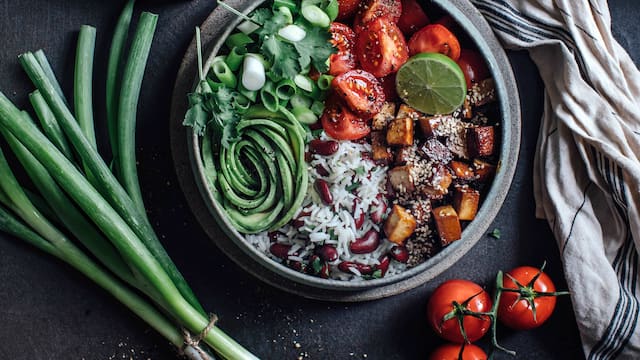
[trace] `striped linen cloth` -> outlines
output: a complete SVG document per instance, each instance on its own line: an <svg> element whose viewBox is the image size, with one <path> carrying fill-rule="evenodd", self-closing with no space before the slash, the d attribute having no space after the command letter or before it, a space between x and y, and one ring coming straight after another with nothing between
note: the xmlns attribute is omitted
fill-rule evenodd
<svg viewBox="0 0 640 360"><path fill-rule="evenodd" d="M640 73L628 55L612 36L610 14L606 0L471 0L486 18L505 47L511 49L526 49L537 66L545 86L545 102L534 167L534 187L537 217L547 218L558 243L584 349L587 359L640 359L638 252L640 242Z"/></svg>

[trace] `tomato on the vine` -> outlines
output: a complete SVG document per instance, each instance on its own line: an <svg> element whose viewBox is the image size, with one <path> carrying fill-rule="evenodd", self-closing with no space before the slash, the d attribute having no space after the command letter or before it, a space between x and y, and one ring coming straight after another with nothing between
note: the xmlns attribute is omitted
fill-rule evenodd
<svg viewBox="0 0 640 360"><path fill-rule="evenodd" d="M395 23L391 22L388 17L383 16L376 19L370 23L366 29L357 34L356 51L356 55L362 68L366 71L371 73L375 76L381 78L396 72L408 60L408 49L403 35Z"/></svg>
<svg viewBox="0 0 640 360"><path fill-rule="evenodd" d="M370 119L380 111L385 101L385 97L382 86L376 77L369 73L363 70L350 70L334 78L332 82L332 87L335 92L351 110L364 119Z"/></svg>
<svg viewBox="0 0 640 360"><path fill-rule="evenodd" d="M320 120L324 131L331 137L338 140L356 140L364 137L370 133L371 129L367 122L354 113L333 94L325 103L325 108Z"/></svg>
<svg viewBox="0 0 640 360"><path fill-rule="evenodd" d="M416 0L401 0L402 8L402 12L397 24L401 31L408 37L429 23L429 19L422 7Z"/></svg>
<svg viewBox="0 0 640 360"><path fill-rule="evenodd" d="M329 74L335 76L339 75L356 67L356 60L353 51L355 44L356 35L350 27L344 24L337 22L332 22L330 28L331 38L330 43L337 49L336 53L330 55L329 60Z"/></svg>
<svg viewBox="0 0 640 360"><path fill-rule="evenodd" d="M469 49L461 49L460 56L457 62L464 74L468 89L471 89L474 83L476 83L490 77L489 71L480 53Z"/></svg>
<svg viewBox="0 0 640 360"><path fill-rule="evenodd" d="M444 26L439 24L429 24L418 31L411 37L408 43L409 50L411 55L424 52L437 52L448 56L456 62L460 56L460 44L456 36L448 29Z"/></svg>
<svg viewBox="0 0 640 360"><path fill-rule="evenodd" d="M430 356L428 360L460 360L458 359L466 360L486 360L488 357L482 348L472 344L468 344L464 345L464 351L462 348L463 344L455 344L450 343L439 346ZM463 351L461 355L461 351Z"/></svg>
<svg viewBox="0 0 640 360"><path fill-rule="evenodd" d="M490 311L492 302L488 293L476 283L466 280L455 279L443 282L430 297L427 308L428 321L436 333L445 339L455 343L473 342L479 339L487 332L491 325L491 321L489 316L478 314ZM461 332L460 321L467 337Z"/></svg>
<svg viewBox="0 0 640 360"><path fill-rule="evenodd" d="M540 269L529 266L520 266L506 273L503 277L503 289L510 289L518 291L503 290L500 298L500 302L498 306L498 319L505 325L513 329L522 330L535 328L543 324L551 315L555 308L557 295L563 295L567 292L557 292L554 284L550 277Z"/></svg>
<svg viewBox="0 0 640 360"><path fill-rule="evenodd" d="M356 33L366 29L371 22L381 17L387 17L391 23L397 23L402 13L402 5L400 0L365 0L366 2L361 5L356 14L353 25L353 28Z"/></svg>

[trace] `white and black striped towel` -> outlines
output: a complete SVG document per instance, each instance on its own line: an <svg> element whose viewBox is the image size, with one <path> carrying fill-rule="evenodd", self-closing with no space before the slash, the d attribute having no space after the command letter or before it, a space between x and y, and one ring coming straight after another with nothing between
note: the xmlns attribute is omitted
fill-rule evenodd
<svg viewBox="0 0 640 360"><path fill-rule="evenodd" d="M545 102L534 167L534 186L537 215L548 220L559 246L586 357L590 359L640 359L638 256L640 238L640 73L628 55L612 36L610 14L606 0L471 0L486 18L505 47L512 49L526 49L537 66L545 86Z"/></svg>

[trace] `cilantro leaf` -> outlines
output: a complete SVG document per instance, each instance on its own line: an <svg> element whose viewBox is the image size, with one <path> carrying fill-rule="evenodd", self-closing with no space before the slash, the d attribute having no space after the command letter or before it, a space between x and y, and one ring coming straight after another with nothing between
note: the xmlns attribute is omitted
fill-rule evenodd
<svg viewBox="0 0 640 360"><path fill-rule="evenodd" d="M280 40L274 35L265 38L261 47L261 51L266 58L273 64L270 70L276 78L282 78L293 79L302 70L298 61L298 55L294 46L289 43Z"/></svg>
<svg viewBox="0 0 640 360"><path fill-rule="evenodd" d="M202 136L204 133L209 117L204 105L205 95L200 93L192 93L188 94L189 108L185 115L183 122L183 126L188 126L193 128L197 135Z"/></svg>
<svg viewBox="0 0 640 360"><path fill-rule="evenodd" d="M295 43L294 45L299 55L298 61L302 69L306 68L310 65L313 65L319 72L323 73L328 71L328 65L327 60L331 54L335 53L336 50L329 41L331 37L330 32L326 29L315 27L306 28L306 35L302 40Z"/></svg>
<svg viewBox="0 0 640 360"><path fill-rule="evenodd" d="M500 239L501 237L501 233L500 229L496 228L493 231L488 234L490 236L496 239Z"/></svg>

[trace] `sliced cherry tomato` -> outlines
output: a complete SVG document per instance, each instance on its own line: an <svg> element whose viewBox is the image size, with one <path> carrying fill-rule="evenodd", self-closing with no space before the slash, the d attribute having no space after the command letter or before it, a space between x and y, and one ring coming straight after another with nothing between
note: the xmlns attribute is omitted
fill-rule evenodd
<svg viewBox="0 0 640 360"><path fill-rule="evenodd" d="M477 315L476 313L489 311L493 305L488 293L476 283L465 280L454 279L443 282L430 297L427 308L428 321L437 334L448 341L459 343L465 342L465 338L460 329L460 319L468 341L473 342L481 338L489 330L491 323L490 317L483 315ZM453 314L452 318L445 320L445 316Z"/></svg>
<svg viewBox="0 0 640 360"><path fill-rule="evenodd" d="M408 44L411 56L412 55L423 52L437 52L448 56L455 61L460 57L460 45L458 40L454 34L444 26L439 24L429 24L418 31L411 37Z"/></svg>
<svg viewBox="0 0 640 360"><path fill-rule="evenodd" d="M337 49L337 53L331 54L329 58L330 63L328 73L331 75L336 76L353 69L356 67L356 59L353 51L355 44L356 36L352 29L346 25L338 22L333 22L330 27L331 37L330 43Z"/></svg>
<svg viewBox="0 0 640 360"><path fill-rule="evenodd" d="M472 85L489 77L490 75L489 71L481 55L476 51L468 49L461 49L460 56L457 62L464 74L468 89L471 89Z"/></svg>
<svg viewBox="0 0 640 360"><path fill-rule="evenodd" d="M455 34L459 34L458 30L460 30L458 23L454 20L452 16L447 14L441 17L434 22L435 24L439 24L444 26L448 29Z"/></svg>
<svg viewBox="0 0 640 360"><path fill-rule="evenodd" d="M429 19L422 7L416 0L401 0L402 8L402 13L397 23L398 26L405 36L409 36L429 23Z"/></svg>
<svg viewBox="0 0 640 360"><path fill-rule="evenodd" d="M362 68L375 76L380 78L396 72L408 60L408 48L404 37L396 24L392 22L386 17L380 17L368 24L367 30L363 31L357 35L356 50L356 55Z"/></svg>
<svg viewBox="0 0 640 360"><path fill-rule="evenodd" d="M338 0L339 10L337 19L342 20L346 19L353 15L357 11L360 4L362 0Z"/></svg>
<svg viewBox="0 0 640 360"><path fill-rule="evenodd" d="M402 13L402 5L400 0L366 0L366 3L362 3L357 12L354 21L353 27L355 32L358 33L368 27L368 24L380 17L387 17L390 22L397 23Z"/></svg>
<svg viewBox="0 0 640 360"><path fill-rule="evenodd" d="M340 75L334 78L332 82L332 86L335 92L351 110L364 119L367 120L371 118L380 111L385 100L385 97L382 86L376 77L369 73L363 70L351 70Z"/></svg>
<svg viewBox="0 0 640 360"><path fill-rule="evenodd" d="M371 129L367 122L355 114L334 95L329 98L326 102L324 111L321 117L322 126L325 132L331 137L338 140L355 140L363 138L370 133Z"/></svg>
<svg viewBox="0 0 640 360"><path fill-rule="evenodd" d="M439 346L435 351L431 353L429 360L487 360L488 356L481 348L475 345L471 344L466 344L463 351L462 344L452 344L450 343Z"/></svg>
<svg viewBox="0 0 640 360"><path fill-rule="evenodd" d="M513 329L522 330L535 328L543 324L550 317L554 310L556 303L556 295L567 294L566 292L556 293L556 289L554 284L550 277L540 269L528 266L522 266L513 269L505 274L503 278L503 287L507 289L519 289L520 293L516 292L504 291L502 293L498 307L498 319L505 325ZM533 304L535 304L535 318L533 311ZM513 280L515 279L522 287L521 287Z"/></svg>
<svg viewBox="0 0 640 360"><path fill-rule="evenodd" d="M396 73L391 74L386 76L380 79L382 84L382 87L386 102L387 101L394 101L398 99L398 96L396 88Z"/></svg>

